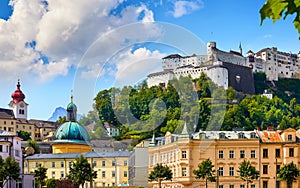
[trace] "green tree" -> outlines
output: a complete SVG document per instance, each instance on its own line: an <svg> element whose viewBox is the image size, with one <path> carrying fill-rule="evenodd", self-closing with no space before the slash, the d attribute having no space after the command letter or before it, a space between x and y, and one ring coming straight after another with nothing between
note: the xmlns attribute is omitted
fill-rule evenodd
<svg viewBox="0 0 300 188"><path fill-rule="evenodd" d="M292 162L288 164L283 165L285 166L281 168L278 173L278 178L282 180L287 182L287 188L292 188L292 184L300 174L300 172L296 165Z"/></svg>
<svg viewBox="0 0 300 188"><path fill-rule="evenodd" d="M158 187L161 188L161 182L167 180L172 180L172 176L173 176L171 169L167 166L163 166L162 164L157 164L151 172L148 177L149 181L157 181L158 183Z"/></svg>
<svg viewBox="0 0 300 188"><path fill-rule="evenodd" d="M47 179L45 183L47 187L48 188L56 188L56 184L58 180L57 180L54 178L49 178L51 179Z"/></svg>
<svg viewBox="0 0 300 188"><path fill-rule="evenodd" d="M213 182L217 181L216 180L216 178L214 174L215 173L214 166L212 163L213 162L209 159L207 159L203 161L198 165L198 169L197 170L193 170L194 175L195 173L196 179L201 179L205 180L205 182L206 188L207 188L208 184L208 181Z"/></svg>
<svg viewBox="0 0 300 188"><path fill-rule="evenodd" d="M32 147L34 149L34 153L36 154L39 153L39 144L36 142L38 141L28 140L26 144L27 147Z"/></svg>
<svg viewBox="0 0 300 188"><path fill-rule="evenodd" d="M31 140L31 138L30 133L22 130L18 131L18 137L22 138L23 140L24 141Z"/></svg>
<svg viewBox="0 0 300 188"><path fill-rule="evenodd" d="M266 18L269 18L273 20L273 24L274 23L278 20L283 18L285 20L288 15L294 15L295 13L295 17L293 21L294 25L300 35L300 1L298 0L267 0L261 8L260 10L261 20L261 25Z"/></svg>
<svg viewBox="0 0 300 188"><path fill-rule="evenodd" d="M45 179L47 178L46 174L47 172L47 168L43 167L40 163L38 167L34 172L34 176L36 180L36 181L39 185L41 188L44 184L45 186Z"/></svg>
<svg viewBox="0 0 300 188"><path fill-rule="evenodd" d="M9 155L4 161L1 155L0 156L0 188L3 188L9 180L15 180L19 179L20 173L20 167L18 162L17 162L12 158Z"/></svg>
<svg viewBox="0 0 300 188"><path fill-rule="evenodd" d="M244 181L246 181L246 187L248 188L249 183L250 183L254 182L252 181L258 179L259 175L259 171L258 170L257 171L255 167L250 164L250 161L248 161L244 160L240 165L238 171L240 178L241 179Z"/></svg>
<svg viewBox="0 0 300 188"><path fill-rule="evenodd" d="M70 167L68 178L77 184L81 185L82 187L83 188L84 188L84 183L87 181L92 182L92 178L93 179L97 178L97 171L94 171L86 158L84 158L81 154L80 157L75 160Z"/></svg>

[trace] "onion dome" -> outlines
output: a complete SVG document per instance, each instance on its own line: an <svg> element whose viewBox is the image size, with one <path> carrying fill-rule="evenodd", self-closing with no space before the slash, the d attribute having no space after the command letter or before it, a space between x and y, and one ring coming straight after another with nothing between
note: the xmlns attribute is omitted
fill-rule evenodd
<svg viewBox="0 0 300 188"><path fill-rule="evenodd" d="M67 121L69 121L76 122L77 114L77 107L73 102L73 96L71 96L71 101L67 106L67 110L66 108L67 114Z"/></svg>
<svg viewBox="0 0 300 188"><path fill-rule="evenodd" d="M89 137L88 133L85 128L78 123L76 122L66 122L60 126L56 131L55 134L55 138L56 138L55 142L74 143L78 143L89 144Z"/></svg>
<svg viewBox="0 0 300 188"><path fill-rule="evenodd" d="M11 96L13 100L12 101L17 104L18 103L21 101L24 101L25 97L25 96L21 90L20 89L20 81L18 80L17 88Z"/></svg>

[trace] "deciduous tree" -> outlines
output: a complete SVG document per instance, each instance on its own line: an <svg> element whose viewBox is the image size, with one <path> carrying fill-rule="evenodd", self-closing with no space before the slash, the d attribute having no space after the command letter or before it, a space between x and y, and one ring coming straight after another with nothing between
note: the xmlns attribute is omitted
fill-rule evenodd
<svg viewBox="0 0 300 188"><path fill-rule="evenodd" d="M285 167L283 167L279 170L278 177L280 179L287 182L287 188L292 188L292 184L300 174L300 172L296 165L292 162L290 163L283 166Z"/></svg>
<svg viewBox="0 0 300 188"><path fill-rule="evenodd" d="M212 163L213 162L209 159L207 159L203 161L198 165L198 169L193 171L196 177L196 179L201 179L205 180L205 182L206 188L207 188L208 184L208 181L213 182L217 181L216 180L216 178L214 174L215 173L214 166Z"/></svg>
<svg viewBox="0 0 300 188"><path fill-rule="evenodd" d="M16 162L13 158L9 157L11 156L7 157L4 161L0 154L0 188L2 188L7 184L8 180L15 180L19 179L20 173L20 167L18 162Z"/></svg>
<svg viewBox="0 0 300 188"><path fill-rule="evenodd" d="M163 164L157 164L151 172L148 177L149 181L157 181L158 183L159 188L161 188L161 182L167 180L172 180L172 176L173 176L171 169L167 166L161 165Z"/></svg>
<svg viewBox="0 0 300 188"><path fill-rule="evenodd" d="M255 167L250 164L250 161L248 161L244 160L240 165L238 171L240 178L241 179L244 181L246 181L246 187L248 188L249 183L250 183L254 182L252 181L258 179L259 175L259 171L258 170L257 171Z"/></svg>
<svg viewBox="0 0 300 188"><path fill-rule="evenodd" d="M46 174L47 172L47 168L43 167L40 163L38 167L34 172L34 176L36 180L36 181L39 185L41 188L44 184L45 186L45 179L47 178Z"/></svg>
<svg viewBox="0 0 300 188"><path fill-rule="evenodd" d="M81 185L82 187L83 188L84 188L84 183L87 181L91 182L93 178L94 179L97 178L97 171L94 171L86 158L84 158L81 154L80 157L75 160L70 167L70 171L68 177L71 180L77 184Z"/></svg>

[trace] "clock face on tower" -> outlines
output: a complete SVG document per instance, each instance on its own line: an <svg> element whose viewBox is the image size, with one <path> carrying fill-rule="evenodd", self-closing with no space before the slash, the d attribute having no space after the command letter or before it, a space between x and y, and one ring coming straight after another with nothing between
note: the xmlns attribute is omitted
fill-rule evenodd
<svg viewBox="0 0 300 188"><path fill-rule="evenodd" d="M21 108L24 108L24 104L22 102L20 105Z"/></svg>

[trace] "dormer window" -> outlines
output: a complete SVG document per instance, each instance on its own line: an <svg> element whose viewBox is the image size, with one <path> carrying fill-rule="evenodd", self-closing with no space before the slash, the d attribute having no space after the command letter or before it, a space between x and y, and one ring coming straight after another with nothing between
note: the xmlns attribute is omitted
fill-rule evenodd
<svg viewBox="0 0 300 188"><path fill-rule="evenodd" d="M219 138L221 139L225 139L225 133L219 133Z"/></svg>
<svg viewBox="0 0 300 188"><path fill-rule="evenodd" d="M292 140L292 135L290 133L288 136L288 141L292 141L293 139Z"/></svg>
<svg viewBox="0 0 300 188"><path fill-rule="evenodd" d="M241 139L245 138L244 133L238 133L238 138Z"/></svg>
<svg viewBox="0 0 300 188"><path fill-rule="evenodd" d="M250 133L250 138L256 138L256 134L257 133L254 132Z"/></svg>

